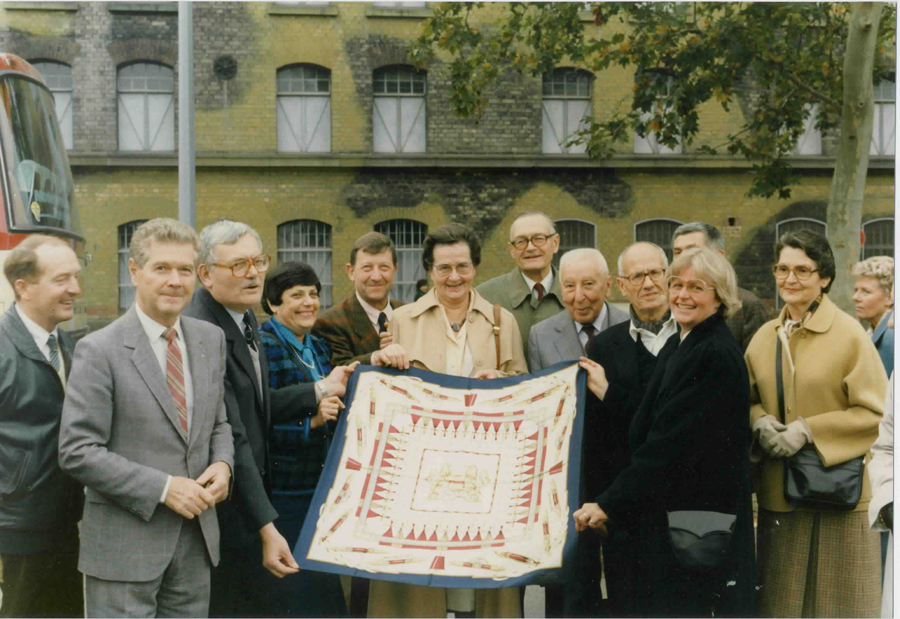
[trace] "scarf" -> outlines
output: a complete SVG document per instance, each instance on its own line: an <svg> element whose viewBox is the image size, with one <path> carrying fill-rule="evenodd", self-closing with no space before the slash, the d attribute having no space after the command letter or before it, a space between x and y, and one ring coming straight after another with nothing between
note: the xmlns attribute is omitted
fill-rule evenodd
<svg viewBox="0 0 900 619"><path fill-rule="evenodd" d="M278 337L294 351L300 359L311 378L312 382L316 382L324 378L324 372L318 361L310 343L310 339L307 337L301 342L297 336L290 330L273 317L270 321Z"/></svg>

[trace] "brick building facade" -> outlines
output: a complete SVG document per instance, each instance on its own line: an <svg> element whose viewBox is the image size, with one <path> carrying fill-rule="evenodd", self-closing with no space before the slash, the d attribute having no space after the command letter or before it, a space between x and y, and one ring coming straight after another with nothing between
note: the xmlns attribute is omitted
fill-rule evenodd
<svg viewBox="0 0 900 619"><path fill-rule="evenodd" d="M794 162L802 177L790 200L747 198L751 169L743 159L692 152L668 153L645 141L621 147L613 159L599 164L563 145L584 110L599 118L629 94L634 72L618 67L600 75L578 78L573 70L548 76L549 81L511 73L501 79L480 122L457 118L450 107L447 67L438 60L422 74L407 66L406 49L429 12L425 5L386 3L276 3L194 2L194 26L198 228L225 216L248 222L261 233L267 253L285 258L302 257L317 265L329 296L338 301L352 291L342 269L354 239L372 228L388 231L406 246L401 277L406 292L417 277L415 247L427 230L454 220L472 224L486 243L477 282L511 269L506 245L509 222L522 210L543 210L560 222L563 246L595 244L611 262L634 239L664 240L676 223L701 219L721 227L742 284L773 304L776 290L768 272L776 233L791 225L823 225L833 163L834 136L826 136ZM70 156L89 250L95 259L85 273L86 309L93 325L105 324L130 303L130 285L121 265L134 223L157 216L177 216L177 8L174 3L4 2L0 7L0 49L71 74L56 96L66 107L72 146ZM894 180L893 125L870 164L863 218L870 252L893 252ZM701 133L696 144L718 144L739 126L749 90L728 113L712 103L701 109ZM893 116L893 84L876 99ZM552 81L583 80L559 96Z"/></svg>

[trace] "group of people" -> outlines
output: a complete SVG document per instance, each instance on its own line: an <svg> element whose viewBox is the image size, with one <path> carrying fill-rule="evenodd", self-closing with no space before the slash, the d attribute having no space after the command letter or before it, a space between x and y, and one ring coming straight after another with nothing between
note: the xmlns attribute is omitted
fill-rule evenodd
<svg viewBox="0 0 900 619"><path fill-rule="evenodd" d="M8 255L4 268L17 300L0 319L0 616L394 616L521 617L522 589L443 589L301 571L292 555L341 412L348 379L359 363L485 379L538 372L560 362L578 362L587 374L580 508L572 514L579 538L558 583L545 586L546 616L877 616L881 600L881 549L866 510L879 530L892 530L892 494L865 486L855 511L838 512L795 507L783 497L783 461L810 444L827 467L866 454L878 435L892 354L893 260L873 257L854 267L856 315L870 325L871 334L827 299L836 266L826 238L802 229L779 238L772 273L785 307L775 319L755 295L739 287L718 229L696 221L674 231L672 264L659 246L633 242L618 256L616 285L630 305L625 312L607 302L614 281L604 256L595 249L570 250L553 266L560 242L551 219L539 211L518 214L509 231L512 271L473 287L482 252L476 232L462 224L442 225L424 239L422 261L432 285L406 306L391 297L398 255L389 237L372 231L355 241L346 270L355 291L320 315L321 282L312 266L286 261L272 268L258 234L244 223L224 220L196 231L170 218L142 223L131 240L129 267L137 301L122 317L76 344L57 325L71 318L79 290L79 262L67 242L53 236L32 235ZM669 525L679 513L723 514L729 524L723 556L712 566L687 566L673 546ZM259 304L270 318L260 326L252 309ZM751 494L756 491L759 507L756 539Z"/></svg>

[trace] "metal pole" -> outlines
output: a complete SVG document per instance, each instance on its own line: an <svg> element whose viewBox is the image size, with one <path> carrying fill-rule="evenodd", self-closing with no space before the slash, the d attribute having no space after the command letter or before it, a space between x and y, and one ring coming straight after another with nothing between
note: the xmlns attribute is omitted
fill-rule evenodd
<svg viewBox="0 0 900 619"><path fill-rule="evenodd" d="M178 205L178 219L196 229L196 183L194 129L193 49L192 24L192 2L183 0L178 2L178 68L179 72L178 89L179 134L178 141L179 200Z"/></svg>

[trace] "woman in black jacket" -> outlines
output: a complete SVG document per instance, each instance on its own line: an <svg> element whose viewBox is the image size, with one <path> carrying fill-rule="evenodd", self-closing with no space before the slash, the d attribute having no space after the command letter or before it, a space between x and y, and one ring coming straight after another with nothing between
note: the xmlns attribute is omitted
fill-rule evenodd
<svg viewBox="0 0 900 619"><path fill-rule="evenodd" d="M573 513L577 529L606 529L628 520L636 529L634 553L638 575L635 613L640 616L755 616L755 571L749 453L750 435L746 422L749 409L748 375L741 350L724 322L740 307L735 272L723 255L705 248L683 252L666 272L670 306L681 331L670 338L661 352L646 394L630 425L628 439L632 455L630 465L592 502ZM580 364L588 373L588 386L602 401L608 386L602 366L583 357ZM699 564L678 549L684 548L683 539L709 532L700 545L708 551L706 563Z"/></svg>

